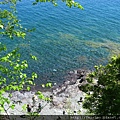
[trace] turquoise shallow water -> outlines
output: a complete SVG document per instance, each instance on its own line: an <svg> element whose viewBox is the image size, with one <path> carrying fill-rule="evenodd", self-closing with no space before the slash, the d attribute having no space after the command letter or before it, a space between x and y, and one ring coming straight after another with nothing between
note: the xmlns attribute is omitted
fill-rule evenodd
<svg viewBox="0 0 120 120"><path fill-rule="evenodd" d="M21 20L22 25L27 28L32 28L32 27L36 28L36 32L29 33L24 41L18 40L11 41L5 40L10 49L14 46L21 46L21 52L23 57L29 60L29 70L26 72L31 73L29 72L33 71L37 72L39 76L37 82L46 80L49 81L55 81L59 82L63 80L63 76L67 71L79 68L88 69L93 69L95 65L103 64L105 65L111 54L118 54L120 50L120 9L119 4L120 6L120 0L108 0L110 1L104 0L78 0L84 8L84 10L80 10L76 8L68 8L64 3L60 2L57 7L53 7L53 5L49 3L42 3L32 7L32 0L24 0L17 4L18 12L18 16ZM37 56L38 61L34 62L27 56L32 53L32 54Z"/></svg>

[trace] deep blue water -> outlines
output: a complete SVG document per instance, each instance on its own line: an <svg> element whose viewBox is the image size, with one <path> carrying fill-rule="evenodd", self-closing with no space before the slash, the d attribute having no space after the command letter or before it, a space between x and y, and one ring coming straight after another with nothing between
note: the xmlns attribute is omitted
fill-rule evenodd
<svg viewBox="0 0 120 120"><path fill-rule="evenodd" d="M29 60L29 70L26 72L31 73L29 72L33 71L37 72L39 76L37 81L42 81L46 80L51 81L55 81L59 82L63 80L63 76L67 71L79 68L88 69L93 69L95 65L103 64L104 65L106 64L110 56L114 53L119 54L120 48L120 0L78 0L84 8L84 11L76 8L70 8L66 7L65 3L59 2L57 7L55 7L50 3L41 3L37 5L33 6L32 3L33 0L24 0L17 4L18 16L21 20L22 25L27 28L31 28L33 27L37 29L33 32L28 34L25 40L19 40L9 41L7 40L5 41L11 49L14 46L20 46L22 55L24 58ZM38 60L34 62L27 55L32 54L37 56Z"/></svg>

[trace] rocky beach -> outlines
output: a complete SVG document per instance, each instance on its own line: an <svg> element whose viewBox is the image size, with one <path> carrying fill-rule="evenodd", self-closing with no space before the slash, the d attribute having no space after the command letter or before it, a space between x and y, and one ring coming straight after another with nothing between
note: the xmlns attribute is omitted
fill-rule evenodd
<svg viewBox="0 0 120 120"><path fill-rule="evenodd" d="M78 115L82 115L86 114L86 110L82 108L82 103L84 99L85 95L79 88L78 86L80 86L86 83L86 77L89 72L84 70L78 69L79 70L74 70L67 73L69 74L65 77L65 81L61 84L59 85L55 84L50 88L46 90L43 88L41 89L40 90L38 86L37 89L31 89L31 91L18 91L12 92L12 97L9 97L9 93L5 93L4 95L5 97L10 99L15 106L15 108L13 109L9 108L8 104L5 104L4 108L7 110L7 113L1 113L5 115L7 114L10 115L27 115L29 114L28 110L27 105L29 105L30 111L32 113L36 112L41 115ZM44 96L50 98L50 101L39 99L38 95L36 93L37 91L41 91Z"/></svg>

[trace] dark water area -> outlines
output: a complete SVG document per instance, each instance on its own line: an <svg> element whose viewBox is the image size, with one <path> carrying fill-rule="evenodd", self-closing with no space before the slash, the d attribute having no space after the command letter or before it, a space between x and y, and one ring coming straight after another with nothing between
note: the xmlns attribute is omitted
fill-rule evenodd
<svg viewBox="0 0 120 120"><path fill-rule="evenodd" d="M45 81L60 82L64 81L64 77L68 71L80 68L85 69L93 70L95 65L101 65L99 64L105 65L109 59L112 54L120 54L120 13L120 0L108 0L110 1L104 0L78 0L84 8L84 11L76 8L68 8L64 3L59 1L57 7L55 7L50 3L41 3L35 6L31 5L33 0L24 0L17 4L18 16L20 19L23 26L27 28L36 28L35 32L28 33L28 34L25 40L19 40L9 41L4 38L0 39L5 42L8 46L8 48L12 49L17 46L21 48L20 51L23 58L28 60L29 66L27 73L29 74L34 70L38 75L38 79L36 80L37 84ZM29 56L31 54L35 55L39 59L36 61L31 60Z"/></svg>

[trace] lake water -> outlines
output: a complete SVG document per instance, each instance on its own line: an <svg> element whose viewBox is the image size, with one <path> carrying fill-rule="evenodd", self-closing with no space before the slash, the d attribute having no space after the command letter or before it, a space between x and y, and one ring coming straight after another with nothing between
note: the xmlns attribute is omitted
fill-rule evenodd
<svg viewBox="0 0 120 120"><path fill-rule="evenodd" d="M9 48L13 48L13 46L20 46L22 55L24 58L29 60L29 68L27 72L29 73L33 71L37 72L38 76L37 82L46 81L59 82L63 81L63 77L65 73L71 70L79 68L94 70L94 65L98 65L101 64L105 65L112 54L120 54L120 0L78 0L84 8L84 11L76 8L70 8L66 7L65 3L59 2L57 7L55 7L50 3L41 3L37 5L33 6L32 3L33 0L24 0L17 4L18 16L21 20L22 25L27 28L37 28L34 32L28 34L25 40L5 41L9 47ZM29 54L33 54L39 59L35 62L28 57Z"/></svg>

